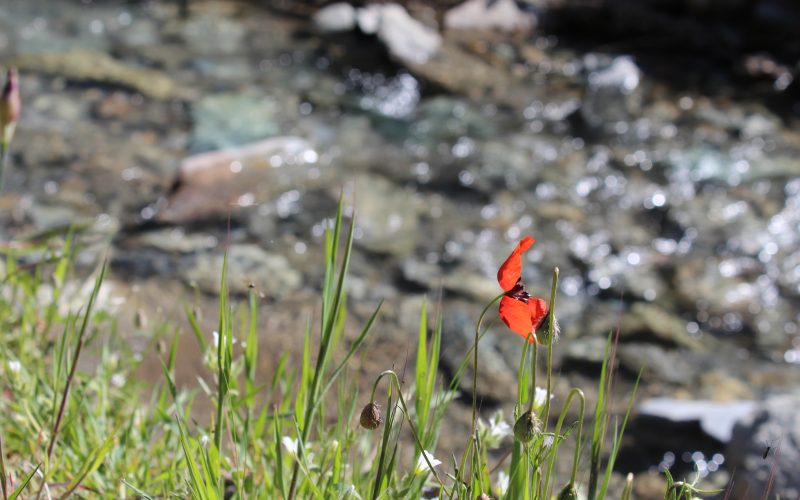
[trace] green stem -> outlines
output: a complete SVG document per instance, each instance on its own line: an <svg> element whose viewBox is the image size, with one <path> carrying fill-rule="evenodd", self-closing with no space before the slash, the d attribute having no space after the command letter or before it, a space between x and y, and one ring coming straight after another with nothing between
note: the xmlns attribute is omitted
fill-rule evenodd
<svg viewBox="0 0 800 500"><path fill-rule="evenodd" d="M3 190L4 184L4 173L7 162L7 154L8 150L7 143L3 141L0 141L0 192L4 191Z"/></svg>
<svg viewBox="0 0 800 500"><path fill-rule="evenodd" d="M538 354L538 344L534 342L531 356L532 354L531 365L531 391L529 395L529 402L528 411L533 411L534 407L535 398L536 390L536 369Z"/></svg>
<svg viewBox="0 0 800 500"><path fill-rule="evenodd" d="M504 296L506 292L503 292L497 296L485 306L479 318L475 331L473 350L473 358L474 364L473 373L472 396L473 396L472 407L472 422L471 435L474 435L476 431L477 413L477 387L478 365L478 344L480 337L480 332L483 320L490 307L492 306Z"/></svg>
<svg viewBox="0 0 800 500"><path fill-rule="evenodd" d="M580 401L579 417L577 423L578 428L572 469L570 483L574 485L576 477L580 454L583 427L585 411L585 396L582 390L578 388L574 388L570 390L556 425L554 440L557 440L560 434L563 423L568 409L574 397L578 397ZM546 481L549 482L555 462L555 454L551 452L548 468L548 472ZM545 484L545 492L548 488L548 484Z"/></svg>
<svg viewBox="0 0 800 500"><path fill-rule="evenodd" d="M552 348L554 340L555 326L555 320L554 315L556 292L560 268L556 267L553 272L548 317L549 322L548 331L547 373L547 391L544 411L543 412L543 432L546 432L548 424L550 407L551 383L552 361Z"/></svg>
<svg viewBox="0 0 800 500"><path fill-rule="evenodd" d="M398 401L409 425L412 435L419 450L430 470L442 488L445 488L444 484L426 454L420 439L419 434L411 418L410 413L404 400L401 389L398 375L392 370L385 370L379 374L373 385L370 398L370 403L374 404L377 387L381 379L386 376L390 377L390 390L393 382L398 394Z"/></svg>

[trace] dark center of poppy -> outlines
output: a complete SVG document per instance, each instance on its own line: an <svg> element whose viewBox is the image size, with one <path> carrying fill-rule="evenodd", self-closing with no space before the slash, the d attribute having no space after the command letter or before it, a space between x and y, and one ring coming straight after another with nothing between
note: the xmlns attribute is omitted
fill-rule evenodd
<svg viewBox="0 0 800 500"><path fill-rule="evenodd" d="M527 304L528 300L531 296L525 289L520 277L517 281L514 287L504 294L509 297L520 301Z"/></svg>

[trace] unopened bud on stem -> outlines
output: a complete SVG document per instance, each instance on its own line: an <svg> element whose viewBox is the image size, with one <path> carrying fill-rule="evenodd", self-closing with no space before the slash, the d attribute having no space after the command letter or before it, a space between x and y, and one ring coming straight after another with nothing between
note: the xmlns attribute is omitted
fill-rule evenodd
<svg viewBox="0 0 800 500"><path fill-rule="evenodd" d="M360 416L360 424L363 428L371 430L376 429L382 422L382 414L380 405L374 402L369 402L363 409Z"/></svg>
<svg viewBox="0 0 800 500"><path fill-rule="evenodd" d="M529 444L541 431L541 423L539 419L533 411L529 410L524 413L519 417L514 426L514 434L517 439L524 444Z"/></svg>
<svg viewBox="0 0 800 500"><path fill-rule="evenodd" d="M19 92L18 76L16 68L12 68L8 70L6 82L0 97L0 139L3 143L8 144L13 136L15 126L21 110L21 102Z"/></svg>

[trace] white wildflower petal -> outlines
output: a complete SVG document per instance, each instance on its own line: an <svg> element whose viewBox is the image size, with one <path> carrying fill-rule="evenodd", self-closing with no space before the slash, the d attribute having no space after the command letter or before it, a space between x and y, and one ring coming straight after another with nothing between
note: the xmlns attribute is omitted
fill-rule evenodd
<svg viewBox="0 0 800 500"><path fill-rule="evenodd" d="M491 436L499 440L501 440L513 433L513 430L510 424L504 421L500 421L499 423L490 427L490 432Z"/></svg>
<svg viewBox="0 0 800 500"><path fill-rule="evenodd" d="M298 450L298 439L293 439L287 436L285 436L280 439L282 444L291 455L297 456Z"/></svg>
<svg viewBox="0 0 800 500"><path fill-rule="evenodd" d="M418 457L417 463L415 469L415 474L419 474L429 472L428 461L431 466L435 467L441 464L442 462L434 457L430 452L423 450L424 457L422 454ZM425 456L428 460L426 461Z"/></svg>
<svg viewBox="0 0 800 500"><path fill-rule="evenodd" d="M504 496L508 490L509 484L509 476L503 471L499 471L496 484L496 490L495 492L497 496Z"/></svg>
<svg viewBox="0 0 800 500"><path fill-rule="evenodd" d="M534 410L538 412L544 407L547 399L547 390L543 388L536 387L534 397ZM552 400L554 396L553 394L550 394L550 400Z"/></svg>
<svg viewBox="0 0 800 500"><path fill-rule="evenodd" d="M118 388L122 387L125 384L126 380L125 376L121 373L116 373L110 378L110 383L114 386Z"/></svg>
<svg viewBox="0 0 800 500"><path fill-rule="evenodd" d="M12 360L8 362L8 367L11 372L15 373L19 372L21 368L21 363L16 360Z"/></svg>

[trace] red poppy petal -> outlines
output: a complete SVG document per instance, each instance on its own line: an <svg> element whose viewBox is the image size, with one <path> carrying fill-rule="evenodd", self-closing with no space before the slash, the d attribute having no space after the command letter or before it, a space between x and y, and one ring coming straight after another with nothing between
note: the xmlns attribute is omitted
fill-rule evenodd
<svg viewBox="0 0 800 500"><path fill-rule="evenodd" d="M506 260L500 267L498 271L497 278L500 285L504 291L508 291L512 289L521 276L522 261L521 260L521 254L532 246L535 240L529 236L525 236L519 243Z"/></svg>
<svg viewBox="0 0 800 500"><path fill-rule="evenodd" d="M532 343L535 341L535 335L531 335L533 332L532 313L528 304L519 300L506 296L501 299L499 307L499 315L503 322L513 331L527 340Z"/></svg>
<svg viewBox="0 0 800 500"><path fill-rule="evenodd" d="M534 330L539 327L545 318L548 312L547 304L544 300L534 297L530 297L528 300L528 306L530 314L532 327Z"/></svg>

